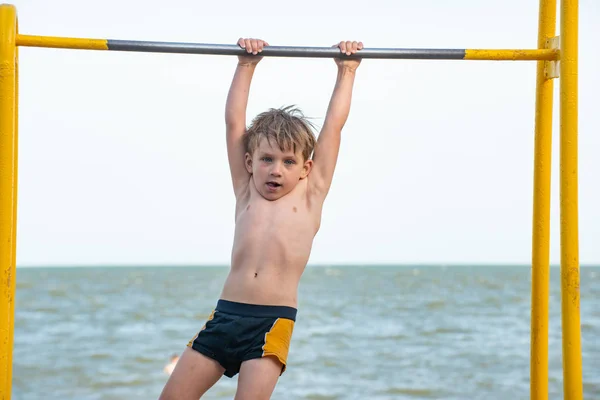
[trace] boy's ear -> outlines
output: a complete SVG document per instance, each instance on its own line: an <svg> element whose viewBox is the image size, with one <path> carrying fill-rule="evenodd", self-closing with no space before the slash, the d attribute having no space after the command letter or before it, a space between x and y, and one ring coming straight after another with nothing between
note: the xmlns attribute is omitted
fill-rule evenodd
<svg viewBox="0 0 600 400"><path fill-rule="evenodd" d="M252 174L252 159L251 155L247 152L245 154L245 166L248 173Z"/></svg>
<svg viewBox="0 0 600 400"><path fill-rule="evenodd" d="M311 160L307 160L304 164L301 173L300 177L301 179L305 179L309 174L312 169L313 165L313 161Z"/></svg>

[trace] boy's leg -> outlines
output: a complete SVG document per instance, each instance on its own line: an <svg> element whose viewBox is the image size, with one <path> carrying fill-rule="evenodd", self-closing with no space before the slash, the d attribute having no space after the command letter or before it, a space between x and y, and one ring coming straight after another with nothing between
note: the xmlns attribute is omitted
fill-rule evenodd
<svg viewBox="0 0 600 400"><path fill-rule="evenodd" d="M160 396L159 400L197 400L220 379L225 370L217 361L205 356L190 348L186 347L174 370L166 384Z"/></svg>
<svg viewBox="0 0 600 400"><path fill-rule="evenodd" d="M250 360L242 362L239 374L237 391L234 400L269 400L277 383L278 379L281 374L283 365L276 357L269 356Z"/></svg>

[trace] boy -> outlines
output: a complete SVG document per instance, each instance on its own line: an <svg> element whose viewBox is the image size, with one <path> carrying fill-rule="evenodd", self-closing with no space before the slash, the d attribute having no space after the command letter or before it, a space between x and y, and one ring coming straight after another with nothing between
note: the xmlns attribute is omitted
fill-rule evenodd
<svg viewBox="0 0 600 400"><path fill-rule="evenodd" d="M226 104L226 140L233 187L236 199L235 230L231 269L216 307L201 330L187 345L159 399L197 400L224 375L231 377L240 372L235 400L256 400L269 399L281 374L285 371L289 346L296 315L298 284L309 258L313 240L319 228L323 204L331 184L339 150L341 131L348 117L355 74L361 59L350 59L343 56L353 54L364 48L361 42L341 42L337 45L343 58L334 59L338 67L337 79L322 129L317 142L308 122L289 109L271 110L259 115L246 132L246 109L252 76L261 58L259 54L268 43L254 39L240 39L238 43L249 55L240 56Z"/></svg>

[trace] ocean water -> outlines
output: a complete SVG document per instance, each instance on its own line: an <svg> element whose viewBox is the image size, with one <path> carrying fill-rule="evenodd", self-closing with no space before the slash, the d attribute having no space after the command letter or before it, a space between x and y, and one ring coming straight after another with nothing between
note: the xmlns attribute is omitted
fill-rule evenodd
<svg viewBox="0 0 600 400"><path fill-rule="evenodd" d="M530 269L525 267L455 266L336 266L308 268L301 282L298 317L291 345L288 368L277 385L272 399L375 399L529 399ZM36 400L157 399L167 379L163 369L171 353L179 353L202 326L215 304L228 271L225 267L129 267L93 268L18 268L14 352L13 400ZM600 399L600 268L586 267L581 270L581 307L584 389L585 399ZM549 399L562 399L562 373L559 269L552 268L551 279L549 353ZM206 395L206 399L234 399L237 380L223 377Z"/></svg>

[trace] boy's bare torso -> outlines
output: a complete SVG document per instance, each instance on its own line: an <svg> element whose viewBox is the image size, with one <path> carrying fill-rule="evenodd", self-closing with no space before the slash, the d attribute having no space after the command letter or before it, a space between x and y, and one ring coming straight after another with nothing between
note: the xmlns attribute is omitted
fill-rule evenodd
<svg viewBox="0 0 600 400"><path fill-rule="evenodd" d="M323 201L316 196L309 196L309 187L308 178L303 180L288 194L274 201L267 200L258 192L251 175L246 190L239 196L236 207L236 221L230 273L225 283L221 298L232 301L255 304L297 307L297 294L299 282L309 258L314 238L319 228Z"/></svg>

